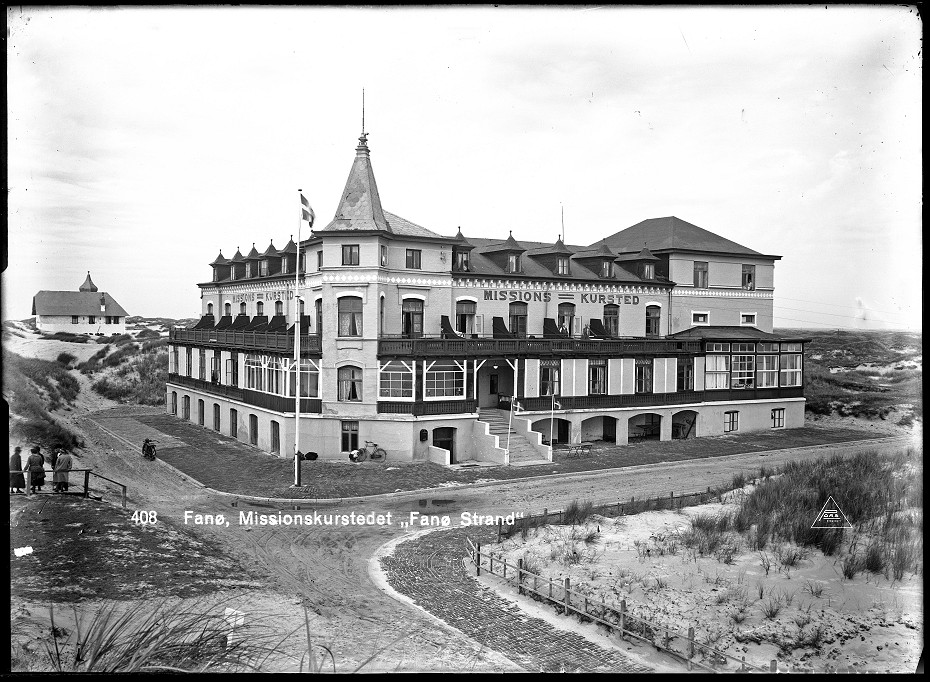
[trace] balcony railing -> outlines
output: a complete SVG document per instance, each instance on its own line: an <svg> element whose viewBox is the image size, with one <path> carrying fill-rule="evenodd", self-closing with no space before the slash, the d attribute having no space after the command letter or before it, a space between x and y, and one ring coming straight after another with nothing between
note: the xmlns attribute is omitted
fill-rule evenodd
<svg viewBox="0 0 930 682"><path fill-rule="evenodd" d="M669 339L541 339L525 338L515 339L469 338L457 339L425 338L411 339L379 338L378 355L382 357L433 357L552 356L580 357L605 356L617 357L642 354L657 355L695 354L701 352L701 342Z"/></svg>
<svg viewBox="0 0 930 682"><path fill-rule="evenodd" d="M663 393L611 395L567 396L555 396L562 410L591 409L605 409L627 407L644 407L709 402L714 401L732 401L792 398L803 397L803 388L799 387L748 389L733 389ZM519 401L525 411L546 411L552 408L552 397L520 398Z"/></svg>
<svg viewBox="0 0 930 682"><path fill-rule="evenodd" d="M415 416L446 414L469 414L477 411L477 404L475 400L448 400L444 401L418 401L414 402L398 401L378 401L378 413L385 414L411 414Z"/></svg>
<svg viewBox="0 0 930 682"><path fill-rule="evenodd" d="M200 330L190 329L170 329L169 334L169 342L184 342L207 346L217 346L235 348L279 351L293 353L294 343L294 337L285 333L250 332L204 329ZM318 335L301 335L300 346L302 355L319 355L321 351L321 341Z"/></svg>
<svg viewBox="0 0 930 682"><path fill-rule="evenodd" d="M244 388L235 387L171 373L168 374L168 382L176 385L185 386L203 393L232 399L261 408L283 413L294 413L295 397L275 395ZM321 398L301 398L301 413L314 414L321 414Z"/></svg>

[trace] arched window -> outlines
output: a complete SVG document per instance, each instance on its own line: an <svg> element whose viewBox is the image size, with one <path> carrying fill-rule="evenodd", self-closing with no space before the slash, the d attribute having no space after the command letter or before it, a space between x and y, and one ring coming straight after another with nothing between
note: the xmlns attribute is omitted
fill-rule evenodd
<svg viewBox="0 0 930 682"><path fill-rule="evenodd" d="M231 303L227 302L224 305L224 315L227 316L231 316Z"/></svg>
<svg viewBox="0 0 930 682"><path fill-rule="evenodd" d="M404 299L402 303L402 331L404 338L419 338L423 336L423 301L416 299Z"/></svg>
<svg viewBox="0 0 930 682"><path fill-rule="evenodd" d="M338 391L337 396L339 401L361 401L362 397L362 372L361 368L352 366L346 366L338 369Z"/></svg>
<svg viewBox="0 0 930 682"><path fill-rule="evenodd" d="M660 318L661 310L659 306L647 306L646 311L646 336L658 336L660 332Z"/></svg>
<svg viewBox="0 0 930 682"><path fill-rule="evenodd" d="M263 303L262 301L258 301L256 305L256 314L257 316L261 316L264 314L263 309Z"/></svg>
<svg viewBox="0 0 930 682"><path fill-rule="evenodd" d="M570 334L572 333L574 317L575 317L575 305L571 303L561 303L558 307L558 317L557 322L560 330Z"/></svg>
<svg viewBox="0 0 930 682"><path fill-rule="evenodd" d="M208 302L207 307L207 315L213 315L213 309L214 305L212 302Z"/></svg>
<svg viewBox="0 0 930 682"><path fill-rule="evenodd" d="M284 311L283 302L279 300L275 302L275 316L284 316Z"/></svg>
<svg viewBox="0 0 930 682"><path fill-rule="evenodd" d="M528 307L525 302L512 302L509 306L509 328L511 332L516 334L521 337L525 337L527 333L527 311Z"/></svg>
<svg viewBox="0 0 930 682"><path fill-rule="evenodd" d="M244 315L247 314L247 307L245 302L241 302L240 305L240 314Z"/></svg>
<svg viewBox="0 0 930 682"><path fill-rule="evenodd" d="M613 304L605 304L603 314L605 328L611 336L619 336L619 305Z"/></svg>
<svg viewBox="0 0 930 682"><path fill-rule="evenodd" d="M343 337L357 337L362 336L362 299L357 297L346 296L338 299L338 336Z"/></svg>

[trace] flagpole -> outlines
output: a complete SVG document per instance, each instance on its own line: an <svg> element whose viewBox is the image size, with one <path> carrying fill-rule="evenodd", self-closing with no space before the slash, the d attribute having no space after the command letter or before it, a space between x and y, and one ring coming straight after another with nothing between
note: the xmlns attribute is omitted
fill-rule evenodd
<svg viewBox="0 0 930 682"><path fill-rule="evenodd" d="M549 460L552 461L554 436L553 432L554 420L554 406L555 402L554 397L554 392L551 393L552 400L550 416L550 431L549 454Z"/></svg>
<svg viewBox="0 0 930 682"><path fill-rule="evenodd" d="M295 438L294 461L294 486L301 486L301 457L299 449L299 424L301 391L300 390L300 335L301 329L299 283L300 268L301 264L300 249L303 207L299 199L298 204L298 239L296 245L296 254L294 312L295 323L294 327L295 337L294 353L295 361ZM299 197L302 190L298 189Z"/></svg>
<svg viewBox="0 0 930 682"><path fill-rule="evenodd" d="M514 404L515 396L511 396L511 404L509 420L508 425L508 431L507 448L508 464L509 462L510 439L512 422L514 408Z"/></svg>

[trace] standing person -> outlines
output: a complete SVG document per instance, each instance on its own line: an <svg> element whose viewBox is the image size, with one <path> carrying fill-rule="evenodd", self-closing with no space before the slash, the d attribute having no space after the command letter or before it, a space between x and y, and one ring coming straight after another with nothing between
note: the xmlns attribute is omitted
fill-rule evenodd
<svg viewBox="0 0 930 682"><path fill-rule="evenodd" d="M61 450L60 448L53 448L50 457L50 461L53 472L54 472L57 459Z"/></svg>
<svg viewBox="0 0 930 682"><path fill-rule="evenodd" d="M35 493L40 491L45 482L45 471L44 467L45 457L41 454L39 446L36 446L31 449L31 453L24 468L24 471L28 470L31 477L30 482L31 492Z"/></svg>
<svg viewBox="0 0 930 682"><path fill-rule="evenodd" d="M25 486L25 479L23 473L23 465L21 457L21 447L17 446L10 458L10 493L23 494Z"/></svg>
<svg viewBox="0 0 930 682"><path fill-rule="evenodd" d="M53 481L55 485L54 492L67 492L69 484L69 472L72 468L72 457L67 451L61 451L56 461L54 468Z"/></svg>

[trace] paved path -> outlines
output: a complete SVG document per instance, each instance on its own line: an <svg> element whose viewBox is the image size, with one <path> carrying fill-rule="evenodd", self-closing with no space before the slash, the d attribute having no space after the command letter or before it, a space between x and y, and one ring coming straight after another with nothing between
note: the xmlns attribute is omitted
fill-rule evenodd
<svg viewBox="0 0 930 682"><path fill-rule="evenodd" d="M504 599L469 575L462 561L467 552L465 542L466 533L475 540L486 542L492 540L496 531L484 529L455 529L432 532L398 544L391 555L380 560L392 588L414 600L418 605L479 643L503 654L529 672L653 672L650 668L633 662L619 650L602 647L575 633L555 628L546 621L528 615L512 603Z"/></svg>

